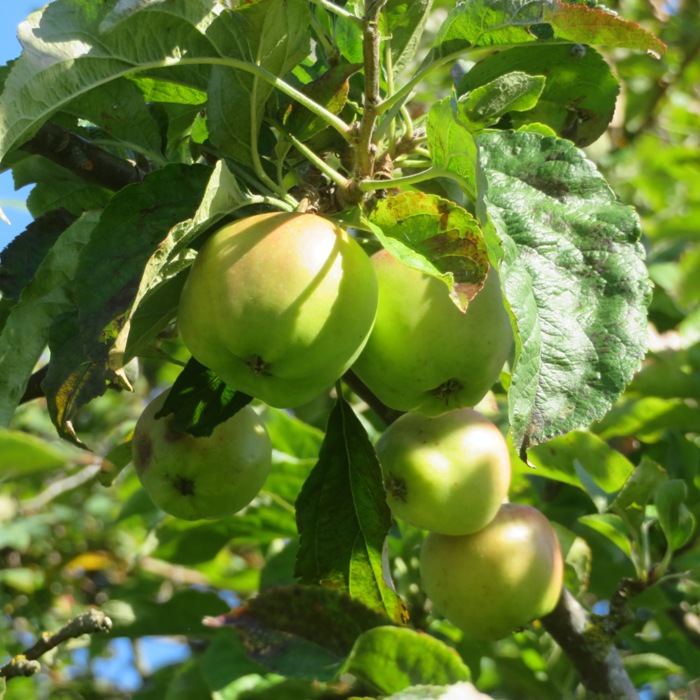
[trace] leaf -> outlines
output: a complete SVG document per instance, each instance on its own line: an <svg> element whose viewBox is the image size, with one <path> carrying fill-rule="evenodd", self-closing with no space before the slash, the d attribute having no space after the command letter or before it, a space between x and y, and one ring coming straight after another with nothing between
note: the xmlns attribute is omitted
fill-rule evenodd
<svg viewBox="0 0 700 700"><path fill-rule="evenodd" d="M16 480L37 472L57 469L64 466L66 462L65 456L53 446L37 437L27 433L0 428L0 482L8 480Z"/></svg>
<svg viewBox="0 0 700 700"><path fill-rule="evenodd" d="M660 487L668 478L667 474L663 468L648 457L644 457L640 462L610 506L610 511L623 516L637 528L641 528L645 516L646 506Z"/></svg>
<svg viewBox="0 0 700 700"><path fill-rule="evenodd" d="M562 137L568 138L582 147L593 142L604 132L612 118L620 85L605 60L592 48L577 44L518 47L492 54L481 61L465 74L460 82L458 90L460 94L475 89L515 70L533 76L545 76L546 81L537 104L519 113L509 113L509 124L516 128L533 122L548 124Z"/></svg>
<svg viewBox="0 0 700 700"><path fill-rule="evenodd" d="M122 588L120 598L107 601L101 608L113 620L113 636L133 638L155 635L182 635L202 637L209 637L213 634L202 621L205 617L224 613L228 607L220 597L214 593L190 589L175 592L168 600L157 600L149 594L141 582L134 582L131 587L134 592L130 595L127 589Z"/></svg>
<svg viewBox="0 0 700 700"><path fill-rule="evenodd" d="M509 112L521 112L530 110L537 104L545 85L545 77L532 75L519 71L512 71L504 74L482 85L471 90L458 101L459 113L467 119L471 130L478 130L495 123L500 117Z"/></svg>
<svg viewBox="0 0 700 700"><path fill-rule="evenodd" d="M211 435L216 426L232 417L242 408L250 403L253 398L228 386L213 372L192 358L178 376L170 390L163 406L154 418L159 419L173 412L172 428L180 432L186 432L197 437L206 437Z"/></svg>
<svg viewBox="0 0 700 700"><path fill-rule="evenodd" d="M469 670L460 659L456 651L435 638L407 628L381 626L370 630L359 636L348 659L343 668L343 673L350 673L382 695L400 692L413 685L422 684L442 685L468 680L471 676Z"/></svg>
<svg viewBox="0 0 700 700"><path fill-rule="evenodd" d="M393 621L405 620L405 608L391 586L385 560L384 547L387 534L391 526L391 515L385 501L380 469L376 455L363 427L347 403L340 397L331 413L318 462L306 481L296 504L300 544L295 574L304 583L316 583L347 592L355 599L372 609L383 612Z"/></svg>
<svg viewBox="0 0 700 700"><path fill-rule="evenodd" d="M488 47L505 47L511 45L547 41L564 41L605 46L630 48L649 51L658 58L665 50L665 44L638 25L605 10L570 4L554 0L535 2L528 0L472 0L457 3L446 18L436 39L432 53L431 60L467 49L471 46Z"/></svg>
<svg viewBox="0 0 700 700"><path fill-rule="evenodd" d="M161 143L159 128L146 103L143 95L133 83L125 78L118 78L78 96L65 105L63 111L89 121L100 128L99 141L112 139L125 144L130 149L144 153L148 157L159 156Z"/></svg>
<svg viewBox="0 0 700 700"><path fill-rule="evenodd" d="M370 223L385 248L406 265L443 280L450 290L451 298L460 309L465 310L469 302L482 288L489 268L486 245L477 222L470 213L453 202L434 195L418 192L405 192L381 199L370 215Z"/></svg>
<svg viewBox="0 0 700 700"><path fill-rule="evenodd" d="M59 237L69 226L75 222L75 217L64 210L57 210L48 213L29 224L25 230L5 247L0 255L0 291L3 296L18 300L24 288L30 283L41 263Z"/></svg>
<svg viewBox="0 0 700 700"><path fill-rule="evenodd" d="M349 654L359 635L368 630L386 625L387 621L384 615L371 610L345 593L315 586L294 585L267 589L241 607L231 612L231 619L235 625L241 617L249 617L268 628L295 635L323 646L340 658Z"/></svg>
<svg viewBox="0 0 700 700"><path fill-rule="evenodd" d="M635 467L622 454L610 447L596 435L589 432L575 430L532 448L528 451L528 462L536 468L527 472L535 475L550 478L584 489L577 466L584 470L598 487L609 494L621 489L633 473Z"/></svg>
<svg viewBox="0 0 700 700"><path fill-rule="evenodd" d="M385 700L491 700L491 696L480 693L471 683L461 682L447 686L421 685L412 686L404 690L386 697Z"/></svg>
<svg viewBox="0 0 700 700"><path fill-rule="evenodd" d="M0 113L0 159L9 151L27 140L48 118L80 95L134 72L158 69L163 79L177 74L179 81L206 90L209 68L202 74L198 66L174 66L183 58L182 47L187 46L187 60L227 55L203 36L202 31L210 27L220 9L203 0L174 0L170 2L128 5L111 0L98 4L86 3L81 0L62 0L50 4L42 11L33 13L18 29L18 37L24 49L22 55L15 63L5 83L3 95L4 108Z"/></svg>
<svg viewBox="0 0 700 700"><path fill-rule="evenodd" d="M659 523L665 536L670 550L674 551L684 546L691 538L695 529L695 518L685 503L688 497L688 490L685 481L678 479L672 479L660 485L654 496L654 502Z"/></svg>
<svg viewBox="0 0 700 700"><path fill-rule="evenodd" d="M209 178L194 215L171 229L151 252L143 270L130 312L120 329L110 352L110 366L118 368L123 366L175 316L179 300L178 292L194 256L185 249L197 236L240 208L256 201L251 195L244 193L223 160L219 160L213 170L209 171Z"/></svg>
<svg viewBox="0 0 700 700"><path fill-rule="evenodd" d="M600 8L591 8L581 4L574 4L558 1L546 6L545 21L551 23L557 37L581 44L590 44L611 47L622 47L647 51L656 58L660 58L666 50L666 45L656 37L636 23L625 19L607 10Z"/></svg>
<svg viewBox="0 0 700 700"><path fill-rule="evenodd" d="M37 268L32 281L23 292L18 303L12 308L0 335L0 425L8 425L11 418L25 391L29 377L47 344L54 319L73 307L72 290L80 251L87 242L98 220L98 215L90 211L63 232Z"/></svg>
<svg viewBox="0 0 700 700"><path fill-rule="evenodd" d="M319 77L301 88L301 92L334 114L340 114L347 101L349 90L349 78L362 68L362 64L343 64L331 67ZM282 120L287 130L301 141L306 141L328 126L326 122L313 114L303 106L293 101L287 105Z"/></svg>
<svg viewBox="0 0 700 700"><path fill-rule="evenodd" d="M460 121L457 116L457 105L452 98L445 98L434 103L429 112L426 127L426 131L429 151L433 161L434 166L444 169L456 174L464 180L468 189L467 194L476 193L476 174L477 148L474 137L465 124Z"/></svg>
<svg viewBox="0 0 700 700"><path fill-rule="evenodd" d="M516 324L516 352L509 392L509 414L514 443L522 454L530 447L601 418L619 396L639 366L646 348L646 307L650 299L650 285L646 271L637 216L632 209L621 204L596 168L569 142L532 133L502 132L478 135L481 184L478 211L484 226L492 256L498 263L505 296Z"/></svg>
<svg viewBox="0 0 700 700"><path fill-rule="evenodd" d="M218 22L211 31L217 30L216 44L225 48L231 57L260 66L275 76L283 76L308 55L310 48L310 17L308 3L298 0L262 0L253 5L244 6L226 15L226 22ZM263 118L265 105L272 92L272 87L256 76L242 73L239 69L215 66L212 71L207 112L207 121L211 140L225 155L245 164L252 164L251 137L257 137Z"/></svg>
<svg viewBox="0 0 700 700"><path fill-rule="evenodd" d="M633 560L631 541L628 530L624 522L619 516L609 513L604 514L586 515L578 518L579 522L597 531L613 543L626 555L628 559Z"/></svg>
<svg viewBox="0 0 700 700"><path fill-rule="evenodd" d="M408 65L417 51L431 8L432 0L413 0L409 3L404 0L388 0L382 9L380 26L382 31L382 36L390 37L389 44L392 60L391 68L394 76L398 76Z"/></svg>
<svg viewBox="0 0 700 700"><path fill-rule="evenodd" d="M619 436L632 436L644 442L655 443L662 439L667 432L675 430L683 432L700 432L700 416L697 411L682 400L651 397L626 398L619 402L600 422L593 426L593 430L604 440Z"/></svg>
<svg viewBox="0 0 700 700"><path fill-rule="evenodd" d="M264 421L274 449L296 458L317 460L324 437L324 433L320 430L291 415L286 411L265 406Z"/></svg>

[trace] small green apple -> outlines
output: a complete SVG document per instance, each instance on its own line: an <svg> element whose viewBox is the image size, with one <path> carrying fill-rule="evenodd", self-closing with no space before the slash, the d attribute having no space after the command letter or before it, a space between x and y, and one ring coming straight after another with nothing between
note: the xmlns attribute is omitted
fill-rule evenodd
<svg viewBox="0 0 700 700"><path fill-rule="evenodd" d="M503 305L498 278L493 269L488 275L484 287L470 303L465 313L461 312L450 298L446 285L439 280L407 266L384 250L371 257L380 287L376 322L365 347L352 369L366 386L386 405L397 410L418 412L434 415L456 408L474 406L481 400L497 379L512 347L513 340L509 317Z"/></svg>
<svg viewBox="0 0 700 700"><path fill-rule="evenodd" d="M511 467L508 447L499 429L489 420L474 409L456 409L433 418L413 413L404 414L387 428L376 443L376 451L381 467L388 503L394 515L420 528L443 534L462 535L480 530L492 520L507 494L511 476Z"/></svg>
<svg viewBox="0 0 700 700"><path fill-rule="evenodd" d="M560 596L563 582L563 561L556 533L545 516L536 509L522 504L509 503L503 505L494 519L483 529L473 534L455 537L433 533L429 534L422 545L420 563L422 587L439 613L468 635L478 639L491 640L501 639L554 609Z"/></svg>
<svg viewBox="0 0 700 700"><path fill-rule="evenodd" d="M372 264L360 245L343 230L327 219L309 214L270 213L253 216L223 227L208 240L198 255L183 289L179 309L179 325L183 340L194 357L217 374L228 384L273 406L284 408L299 406L310 401L334 383L352 364L366 342L376 314L377 284Z"/></svg>
<svg viewBox="0 0 700 700"><path fill-rule="evenodd" d="M254 410L248 405L216 427L209 437L197 437L175 430L172 426L172 414L156 420L155 416L162 406L167 396L167 390L149 403L137 422L132 443L132 455L137 474L144 488L156 505L164 511L181 519L189 520L222 518L237 512L249 504L261 489L269 472L272 452L271 443L265 427Z"/></svg>

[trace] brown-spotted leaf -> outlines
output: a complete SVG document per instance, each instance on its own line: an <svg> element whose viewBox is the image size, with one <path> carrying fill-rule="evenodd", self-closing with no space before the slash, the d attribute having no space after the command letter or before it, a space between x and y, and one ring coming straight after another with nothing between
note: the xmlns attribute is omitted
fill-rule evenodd
<svg viewBox="0 0 700 700"><path fill-rule="evenodd" d="M658 59L664 54L667 47L662 41L638 24L603 9L558 2L551 9L545 10L545 21L554 27L556 38L578 43L612 47L616 46L646 51Z"/></svg>
<svg viewBox="0 0 700 700"><path fill-rule="evenodd" d="M487 247L478 223L470 213L455 203L436 195L419 192L403 192L380 201L370 215L369 222L385 248L407 265L444 281L450 289L451 298L462 311L466 310L469 302L482 288L489 268Z"/></svg>

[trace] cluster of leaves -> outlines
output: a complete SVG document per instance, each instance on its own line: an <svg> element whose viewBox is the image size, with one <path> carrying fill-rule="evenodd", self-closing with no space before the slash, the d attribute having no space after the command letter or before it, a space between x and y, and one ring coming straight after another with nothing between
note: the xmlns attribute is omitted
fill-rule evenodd
<svg viewBox="0 0 700 700"><path fill-rule="evenodd" d="M143 495L129 464L128 432L152 386L177 382L190 430L207 431L231 398L191 363L172 332L180 290L196 250L211 230L236 216L309 202L410 264L446 281L458 305L466 305L490 264L498 268L516 334L516 356L484 410L511 429L515 500L536 505L555 523L567 562L567 586L601 614L600 633L618 634L627 670L637 688L651 683L658 692L689 682L691 669L700 667L697 570L699 552L693 524L700 513L697 329L697 245L692 226L700 198L692 137L697 104L690 95L700 36L691 1L658 28L673 50L662 68L640 52L662 54L665 45L640 26L600 8L546 1L478 0L462 3L263 0L231 8L212 0L157 2L56 0L19 27L24 55L1 71L0 156L18 185L35 184L27 204L37 221L2 253L0 275L0 405L0 476L6 488L0 503L3 613L11 623L0 643L14 654L25 648L23 632L54 628L89 604L99 604L114 620L113 635L135 641L158 633L188 639L189 660L145 676L137 697L265 698L371 696L440 697L440 689L406 691L418 685L451 686L472 679L480 689L507 697L560 698L578 683L553 640L537 626L498 644L476 644L431 614L418 585L416 552L422 533L391 527L371 442L381 428L380 416L352 394L322 398L292 415L262 407L275 450L273 472L259 498L241 515L215 522L186 523L163 517ZM81 693L61 657L51 662L67 693ZM648 233L651 291L636 213L624 202L637 205ZM631 383L646 349L647 305L658 342ZM34 697L34 680L12 679L18 697ZM672 74L652 95L637 83L657 80L665 69ZM23 404L40 380L45 405ZM220 592L251 601L232 613ZM609 128L623 80L622 122ZM441 97L420 102L421 86L435 84ZM95 637L90 654L103 654L108 641ZM136 379L129 371L137 357L145 371ZM48 348L50 357L39 375L32 373ZM372 32L382 39L372 66ZM374 84L380 102L365 99Z"/></svg>

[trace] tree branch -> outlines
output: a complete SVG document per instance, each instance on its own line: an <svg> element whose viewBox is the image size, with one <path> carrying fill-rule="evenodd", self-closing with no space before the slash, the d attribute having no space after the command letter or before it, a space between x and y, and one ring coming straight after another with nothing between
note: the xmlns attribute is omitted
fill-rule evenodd
<svg viewBox="0 0 700 700"><path fill-rule="evenodd" d="M98 609L91 609L73 619L57 632L52 635L44 632L36 643L22 654L13 657L10 661L0 668L0 678L10 678L20 676L30 676L40 672L41 665L35 660L44 654L69 639L79 637L85 634L93 634L99 632L109 632L112 627L112 620Z"/></svg>
<svg viewBox="0 0 700 700"><path fill-rule="evenodd" d="M381 37L379 27L379 16L386 0L369 0L363 22L364 35L363 50L365 81L364 107L362 119L356 129L356 136L354 142L354 182L358 183L363 179L371 177L374 169L374 161L376 154L376 147L372 140L375 125L379 114L381 69L380 60ZM363 193L351 186L351 196L358 201L362 198Z"/></svg>
<svg viewBox="0 0 700 700"><path fill-rule="evenodd" d="M578 673L583 684L590 693L615 700L639 700L638 694L622 664L621 659L615 646L604 630L591 622L589 614L565 587L554 611L541 619L542 624L564 652Z"/></svg>
<svg viewBox="0 0 700 700"><path fill-rule="evenodd" d="M140 182L146 174L133 163L115 156L85 139L52 122L46 122L32 138L21 146L21 150L40 155L72 172L87 182L116 192L127 185Z"/></svg>

